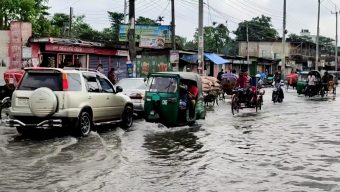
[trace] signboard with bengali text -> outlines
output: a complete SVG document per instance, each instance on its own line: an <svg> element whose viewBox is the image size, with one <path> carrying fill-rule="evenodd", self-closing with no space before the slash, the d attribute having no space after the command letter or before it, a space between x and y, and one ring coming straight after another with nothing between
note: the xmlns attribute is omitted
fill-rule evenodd
<svg viewBox="0 0 340 192"><path fill-rule="evenodd" d="M167 25L136 25L135 28L135 34L136 42L140 42L141 38L146 36L159 37L163 38L165 39L165 43L171 43L171 26ZM119 32L119 41L126 42L128 41L128 33L129 25L120 25Z"/></svg>

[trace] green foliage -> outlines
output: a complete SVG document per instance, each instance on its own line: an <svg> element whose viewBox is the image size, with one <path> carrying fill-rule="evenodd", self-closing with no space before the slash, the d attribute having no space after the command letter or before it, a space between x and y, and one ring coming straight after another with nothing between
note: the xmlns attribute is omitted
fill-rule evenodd
<svg viewBox="0 0 340 192"><path fill-rule="evenodd" d="M160 25L160 24L156 22L156 21L149 18L141 17L141 16L136 19L136 24L141 25Z"/></svg>
<svg viewBox="0 0 340 192"><path fill-rule="evenodd" d="M297 42L312 42L312 38L308 36L305 35L303 36L298 35L294 34L289 34L288 37L289 40L290 38L290 41Z"/></svg>
<svg viewBox="0 0 340 192"><path fill-rule="evenodd" d="M124 19L124 14L122 13L112 12L108 11L110 22L111 20L111 34L113 38L112 41L117 42L119 41L119 25L123 23Z"/></svg>
<svg viewBox="0 0 340 192"><path fill-rule="evenodd" d="M0 3L0 29L8 29L9 25L10 22L14 20L19 20L28 22L32 22L33 26L33 28L37 28L39 27L33 25L39 23L36 21L41 20L41 16L48 15L47 11L49 7L45 6L46 0L1 0Z"/></svg>
<svg viewBox="0 0 340 192"><path fill-rule="evenodd" d="M278 33L272 26L271 22L271 18L263 15L260 16L262 17L256 17L249 21L246 21L240 22L237 29L234 33L236 36L236 40L241 41L246 41L247 39L247 25L248 27L249 41L259 41L272 40L276 40L278 37Z"/></svg>
<svg viewBox="0 0 340 192"><path fill-rule="evenodd" d="M229 36L229 32L228 28L224 25L220 24L215 27L213 26L208 26L204 27L204 47L205 51L218 53L225 54L229 43L231 42L231 40ZM196 45L198 42L198 31L197 29L194 36L195 41Z"/></svg>

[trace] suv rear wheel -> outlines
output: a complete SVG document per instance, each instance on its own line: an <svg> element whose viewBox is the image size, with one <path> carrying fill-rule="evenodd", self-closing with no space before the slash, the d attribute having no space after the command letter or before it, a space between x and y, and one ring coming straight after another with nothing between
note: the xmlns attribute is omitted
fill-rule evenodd
<svg viewBox="0 0 340 192"><path fill-rule="evenodd" d="M130 106L126 106L123 113L122 117L122 121L120 125L121 128L126 129L130 128L133 124L133 108Z"/></svg>
<svg viewBox="0 0 340 192"><path fill-rule="evenodd" d="M89 113L90 112L84 111L82 111L79 116L78 120L76 122L75 128L75 132L77 136L85 137L89 135L93 126L92 118Z"/></svg>

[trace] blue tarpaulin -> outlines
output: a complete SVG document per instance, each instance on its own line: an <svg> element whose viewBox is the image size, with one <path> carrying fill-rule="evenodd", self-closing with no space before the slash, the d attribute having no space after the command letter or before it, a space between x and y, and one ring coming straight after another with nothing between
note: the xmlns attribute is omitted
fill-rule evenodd
<svg viewBox="0 0 340 192"><path fill-rule="evenodd" d="M216 54L212 53L206 53L204 54L206 58L207 58L214 63L218 65L229 63L227 62L229 61L221 57Z"/></svg>
<svg viewBox="0 0 340 192"><path fill-rule="evenodd" d="M207 59L218 65L223 64L225 64L229 62L228 60L224 59L216 54L212 53L204 53L205 59ZM192 54L194 55L184 55L180 58L183 60L189 63L197 63L198 58L197 54Z"/></svg>

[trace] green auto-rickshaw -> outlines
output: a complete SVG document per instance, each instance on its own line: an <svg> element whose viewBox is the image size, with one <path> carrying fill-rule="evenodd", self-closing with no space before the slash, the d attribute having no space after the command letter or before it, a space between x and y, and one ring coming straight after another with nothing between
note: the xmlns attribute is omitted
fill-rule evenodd
<svg viewBox="0 0 340 192"><path fill-rule="evenodd" d="M317 88L320 85L321 81L321 76L319 71L313 70L311 71L301 71L298 76L297 87L297 92L300 96L300 94L304 94L306 89L308 85L308 75L309 73L313 74L316 78L317 82L316 81Z"/></svg>
<svg viewBox="0 0 340 192"><path fill-rule="evenodd" d="M299 94L304 94L305 90L307 86L307 83L309 71L301 71L300 73L299 71L297 85L296 89L298 94L301 95Z"/></svg>
<svg viewBox="0 0 340 192"><path fill-rule="evenodd" d="M274 80L274 75L272 74L268 74L265 80L265 84L268 85L272 85Z"/></svg>
<svg viewBox="0 0 340 192"><path fill-rule="evenodd" d="M197 119L204 119L206 114L203 98L201 77L198 74L189 72L159 72L149 74L148 79L147 88L145 94L144 112L146 121L153 122L159 122L167 126L171 126L190 125L194 124ZM195 102L194 106L189 98L188 86L195 86L198 88L198 92Z"/></svg>

